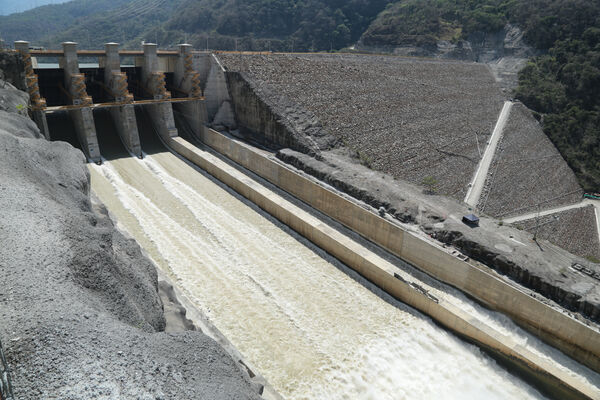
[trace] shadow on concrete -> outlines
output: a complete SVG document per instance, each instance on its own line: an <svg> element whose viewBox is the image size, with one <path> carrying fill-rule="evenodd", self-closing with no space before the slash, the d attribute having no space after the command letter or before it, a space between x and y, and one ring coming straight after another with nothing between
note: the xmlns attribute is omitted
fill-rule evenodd
<svg viewBox="0 0 600 400"><path fill-rule="evenodd" d="M102 157L109 161L121 158L125 158L131 156L123 144L118 134L109 109L98 109L93 111L98 143Z"/></svg>
<svg viewBox="0 0 600 400"><path fill-rule="evenodd" d="M50 136L51 141L63 141L70 144L77 149L82 150L82 147L79 141L72 119L67 111L59 111L57 112L47 114L47 119Z"/></svg>

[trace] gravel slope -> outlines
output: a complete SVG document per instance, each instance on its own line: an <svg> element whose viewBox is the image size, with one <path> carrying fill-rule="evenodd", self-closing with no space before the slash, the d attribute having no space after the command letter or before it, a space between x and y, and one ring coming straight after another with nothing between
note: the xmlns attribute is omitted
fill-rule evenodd
<svg viewBox="0 0 600 400"><path fill-rule="evenodd" d="M8 85L0 93L0 247L0 333L13 374L14 393L20 399L259 399L258 387L251 383L248 376L216 342L199 332L164 333L165 319L158 292L157 273L150 261L143 256L138 245L118 232L104 210L95 213L89 199L89 178L83 154L66 143L44 141L31 120L16 114L14 105L25 99L22 94Z"/></svg>
<svg viewBox="0 0 600 400"><path fill-rule="evenodd" d="M592 257L596 259L600 259L600 243L597 230L595 211L594 206L590 205L589 206L540 217L536 223L536 218L517 222L512 225L533 233L536 231L536 225L539 226L538 231L538 237L544 239L565 249L574 254L584 257Z"/></svg>
<svg viewBox="0 0 600 400"><path fill-rule="evenodd" d="M502 139L491 166L479 206L481 210L493 216L504 217L523 214L537 210L538 203L543 210L566 204L571 204L581 201L583 193L574 174L555 147L543 132L541 127L525 106L520 103L514 103Z"/></svg>
<svg viewBox="0 0 600 400"><path fill-rule="evenodd" d="M264 87L270 103L286 103L289 119L298 118L302 113L288 106L283 97L290 99L300 108L316 116L326 131L357 152L360 159L373 168L419 185L427 175L437 178L439 192L462 200L480 158L477 147L476 134L483 149L501 110L504 99L491 73L483 64L376 56L334 55L279 55L257 56L218 55L230 71L242 72L257 87Z"/></svg>

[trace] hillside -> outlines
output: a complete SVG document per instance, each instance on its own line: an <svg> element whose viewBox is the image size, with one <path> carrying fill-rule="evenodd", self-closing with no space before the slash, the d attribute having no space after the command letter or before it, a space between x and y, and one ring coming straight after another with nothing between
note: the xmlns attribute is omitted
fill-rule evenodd
<svg viewBox="0 0 600 400"><path fill-rule="evenodd" d="M533 58L521 72L515 96L530 108L537 112L536 117L543 122L544 130L575 172L582 186L589 191L600 191L600 102L597 95L600 89L600 3L582 0L485 0L476 2L464 0L406 0L390 4L369 27L360 39L363 45L392 50L397 47L417 46L436 53L439 41L459 43L465 40L479 40L499 30L508 23L520 26L525 32L524 38L527 43L541 51L543 55Z"/></svg>
<svg viewBox="0 0 600 400"><path fill-rule="evenodd" d="M81 44L97 47L108 41L118 41L130 47L135 46L142 40L156 41L166 47L186 40L198 47L208 46L212 49L231 49L236 47L236 38L238 47L248 50L302 51L339 49L356 42L365 30L390 1L384 0L371 0L367 1L313 0L300 1L294 0L271 1L261 0L121 0L110 2L103 0L91 4L86 0L77 0L61 6L41 8L0 20L4 37L9 42L21 37L49 47L57 47L61 41L77 39ZM27 28L40 20L46 21L31 31Z"/></svg>
<svg viewBox="0 0 600 400"><path fill-rule="evenodd" d="M40 0L24 2L17 2L13 0L0 0L0 15L6 15L14 13L21 12L28 10L35 7L42 6L48 4L56 4L63 3L70 0Z"/></svg>
<svg viewBox="0 0 600 400"><path fill-rule="evenodd" d="M99 47L107 41L120 41L126 48L138 47L141 40L156 41L164 48L187 40L197 48L288 51L325 51L341 49L359 42L363 46L391 50L405 45L428 50L426 54L435 55L440 41L467 47L502 30L509 23L523 29L525 41L542 55L532 59L521 73L515 96L536 112L545 132L576 173L580 182L587 191L600 191L600 105L597 94L600 86L600 3L584 0L407 0L396 1L374 0L123 0L76 0L62 5L46 6L20 14L0 18L2 33L8 42L23 38L47 47L57 47L61 41L76 40L86 47Z"/></svg>
<svg viewBox="0 0 600 400"><path fill-rule="evenodd" d="M75 0L63 4L53 5L48 5L40 7L21 13L0 17L0 33L4 39L9 43L19 40L27 40L33 43L46 45L51 42L49 38L58 33L64 31L88 18L92 15L103 13L112 10L132 1L130 0ZM53 42L52 44L56 45L60 42ZM82 40L82 37L78 37L77 40Z"/></svg>

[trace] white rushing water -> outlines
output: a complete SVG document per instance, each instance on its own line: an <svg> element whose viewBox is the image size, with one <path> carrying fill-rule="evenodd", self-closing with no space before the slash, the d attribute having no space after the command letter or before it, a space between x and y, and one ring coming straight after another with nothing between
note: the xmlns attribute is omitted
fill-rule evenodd
<svg viewBox="0 0 600 400"><path fill-rule="evenodd" d="M92 189L118 219L120 227L136 238L154 260L176 283L186 295L286 399L539 399L541 395L521 380L509 374L476 347L465 343L434 324L427 318L392 300L386 301L355 280L334 260L244 202L172 154L166 152L148 156L143 160L125 158L107 162L103 166L91 165Z"/></svg>

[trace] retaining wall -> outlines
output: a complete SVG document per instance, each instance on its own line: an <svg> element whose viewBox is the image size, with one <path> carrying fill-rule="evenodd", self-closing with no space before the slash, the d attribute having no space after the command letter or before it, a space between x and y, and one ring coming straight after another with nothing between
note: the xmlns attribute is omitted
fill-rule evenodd
<svg viewBox="0 0 600 400"><path fill-rule="evenodd" d="M506 314L526 329L597 372L600 372L600 334L595 330L559 311L546 305L489 273L457 258L435 243L426 241L331 191L300 175L280 164L266 157L247 145L230 139L219 133L210 129L205 129L201 134L201 140L210 147L298 198L327 215L437 279L453 286L472 296L490 308Z"/></svg>
<svg viewBox="0 0 600 400"><path fill-rule="evenodd" d="M435 321L468 340L499 355L507 362L537 383L538 388L557 399L581 398L592 399L600 399L600 392L591 386L583 385L572 377L557 368L551 363L541 358L449 303L433 297L409 282L411 277L380 257L305 211L292 204L210 153L199 149L179 137L174 137L166 141L170 148L197 165L272 215L285 224L346 264L399 300L432 317ZM240 150L241 159L246 163L263 167L273 162L256 153L246 150L239 143L223 141L233 150ZM278 165L276 169L270 166L279 180L291 179L289 183L303 184L301 177ZM347 216L359 219L364 223L368 223L367 214L363 214L352 208L346 208ZM303 188L313 193L318 200L327 201L323 191L305 184ZM381 236L392 235L389 230ZM315 183L304 180L320 189Z"/></svg>

